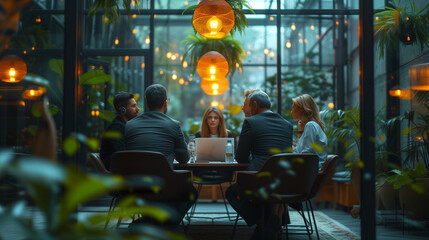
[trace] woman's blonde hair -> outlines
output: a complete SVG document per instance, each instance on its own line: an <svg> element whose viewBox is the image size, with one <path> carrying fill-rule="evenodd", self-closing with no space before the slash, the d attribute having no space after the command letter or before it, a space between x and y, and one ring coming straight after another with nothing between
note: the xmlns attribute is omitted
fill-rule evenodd
<svg viewBox="0 0 429 240"><path fill-rule="evenodd" d="M317 105L312 97L308 94L303 94L292 99L293 103L299 108L300 108L309 121L314 121L319 124L319 125L322 129L324 131L325 126L323 122L321 121L318 108Z"/></svg>
<svg viewBox="0 0 429 240"><path fill-rule="evenodd" d="M224 115L220 109L216 107L209 107L205 112L202 119L201 128L201 137L205 138L206 137L210 137L210 130L208 124L208 116L211 112L215 112L219 117L219 123L217 131L218 137L222 138L227 137L228 137L228 133L227 133Z"/></svg>

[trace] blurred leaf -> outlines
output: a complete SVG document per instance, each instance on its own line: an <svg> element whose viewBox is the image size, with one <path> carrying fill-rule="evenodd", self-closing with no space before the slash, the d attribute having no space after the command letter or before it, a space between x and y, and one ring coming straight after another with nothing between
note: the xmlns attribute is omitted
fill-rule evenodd
<svg viewBox="0 0 429 240"><path fill-rule="evenodd" d="M416 193L421 194L425 194L425 187L424 182L420 182L422 181L418 182L415 182L410 184L410 186Z"/></svg>
<svg viewBox="0 0 429 240"><path fill-rule="evenodd" d="M80 144L75 137L67 137L64 141L63 145L63 149L65 153L69 156L73 156L79 149L80 148Z"/></svg>
<svg viewBox="0 0 429 240"><path fill-rule="evenodd" d="M103 71L99 70L96 70L85 73L80 78L79 84L82 85L88 85L99 84L107 82L111 80L112 78L112 76L104 73Z"/></svg>
<svg viewBox="0 0 429 240"><path fill-rule="evenodd" d="M267 175L267 177L271 176L271 173L267 171L263 171L265 172L260 172L256 174L257 179L258 178L262 177L266 177Z"/></svg>
<svg viewBox="0 0 429 240"><path fill-rule="evenodd" d="M123 137L121 132L117 131L105 131L102 136L103 139L121 139Z"/></svg>
<svg viewBox="0 0 429 240"><path fill-rule="evenodd" d="M29 125L28 128L31 135L34 136L37 134L37 129L38 131L39 126L35 125Z"/></svg>
<svg viewBox="0 0 429 240"><path fill-rule="evenodd" d="M195 134L198 130L200 126L199 124L195 124L191 125L189 132L190 134L194 134L195 136Z"/></svg>
<svg viewBox="0 0 429 240"><path fill-rule="evenodd" d="M188 124L192 124L193 122L193 120L189 120L188 123Z"/></svg>
<svg viewBox="0 0 429 240"><path fill-rule="evenodd" d="M360 160L356 162L355 165L357 167L361 169L365 168L364 167L364 162Z"/></svg>
<svg viewBox="0 0 429 240"><path fill-rule="evenodd" d="M314 150L320 153L321 153L325 150L324 149L321 145L316 143L312 143L311 146Z"/></svg>
<svg viewBox="0 0 429 240"><path fill-rule="evenodd" d="M41 117L42 116L42 112L43 104L40 102L35 102L37 103L33 103L31 107L31 111L33 115L33 116L37 117Z"/></svg>
<svg viewBox="0 0 429 240"><path fill-rule="evenodd" d="M49 60L49 66L51 70L55 72L61 76L63 76L64 72L64 60L56 59L53 59Z"/></svg>
<svg viewBox="0 0 429 240"><path fill-rule="evenodd" d="M231 115L236 115L240 113L242 109L242 107L236 104L232 104L234 105L231 105L228 109Z"/></svg>
<svg viewBox="0 0 429 240"><path fill-rule="evenodd" d="M412 129L413 128L406 128L402 130L401 133L402 135L406 135L410 133L411 133Z"/></svg>
<svg viewBox="0 0 429 240"><path fill-rule="evenodd" d="M23 202L22 200L17 202L12 205L10 211L12 216L17 217L21 217L24 212L26 204L24 200Z"/></svg>
<svg viewBox="0 0 429 240"><path fill-rule="evenodd" d="M300 157L296 157L292 159L293 162L297 162L301 164L304 163L304 159Z"/></svg>
<svg viewBox="0 0 429 240"><path fill-rule="evenodd" d="M97 151L100 145L100 141L96 138L91 138L93 137L89 138L88 138L86 142L87 146L91 148L93 151Z"/></svg>
<svg viewBox="0 0 429 240"><path fill-rule="evenodd" d="M285 169L290 169L291 167L291 165L289 161L285 160L282 160L278 162L279 166Z"/></svg>
<svg viewBox="0 0 429 240"><path fill-rule="evenodd" d="M112 122L115 117L117 116L113 111L107 110L100 110L99 115L100 118L106 121L111 122Z"/></svg>
<svg viewBox="0 0 429 240"><path fill-rule="evenodd" d="M52 116L56 115L58 113L60 109L59 110L58 106L50 104L48 107L49 107L49 111Z"/></svg>
<svg viewBox="0 0 429 240"><path fill-rule="evenodd" d="M283 152L278 148L270 148L269 151L271 154L279 154Z"/></svg>
<svg viewBox="0 0 429 240"><path fill-rule="evenodd" d="M140 95L141 94L137 93L132 94L134 95L134 98L136 102L140 99Z"/></svg>
<svg viewBox="0 0 429 240"><path fill-rule="evenodd" d="M114 102L113 104L114 98L113 97L109 97L108 100L109 103L112 108L114 109Z"/></svg>

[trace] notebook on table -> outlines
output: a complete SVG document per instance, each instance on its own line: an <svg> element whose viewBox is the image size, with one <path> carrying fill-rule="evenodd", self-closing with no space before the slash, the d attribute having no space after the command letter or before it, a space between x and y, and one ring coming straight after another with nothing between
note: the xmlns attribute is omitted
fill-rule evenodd
<svg viewBox="0 0 429 240"><path fill-rule="evenodd" d="M234 150L234 138L197 138L195 139L196 147L196 160L201 161L214 161L219 162L217 161L224 162L225 160L225 147L227 143L228 140L231 140L232 145Z"/></svg>

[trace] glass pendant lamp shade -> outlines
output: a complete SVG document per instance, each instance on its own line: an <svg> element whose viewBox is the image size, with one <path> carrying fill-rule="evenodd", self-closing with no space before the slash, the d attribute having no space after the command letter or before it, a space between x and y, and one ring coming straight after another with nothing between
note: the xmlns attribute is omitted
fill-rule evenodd
<svg viewBox="0 0 429 240"><path fill-rule="evenodd" d="M228 62L227 61L223 55L215 51L210 51L203 55L199 60L197 64L197 71L201 78L206 78L211 79L213 80L217 78L226 77L227 74L229 70Z"/></svg>
<svg viewBox="0 0 429 240"><path fill-rule="evenodd" d="M198 33L204 37L212 39L221 39L225 37L233 28L235 19L233 10L229 4L223 0L202 0L198 5L194 12L192 21L193 25Z"/></svg>
<svg viewBox="0 0 429 240"><path fill-rule="evenodd" d="M429 91L429 63L422 63L424 64L419 64L413 65L409 68L410 88L411 89L421 91Z"/></svg>
<svg viewBox="0 0 429 240"><path fill-rule="evenodd" d="M229 82L227 78L225 77L221 77L223 78L218 78L214 80L203 78L201 82L201 87L204 92L208 95L221 95L225 93L229 87Z"/></svg>
<svg viewBox="0 0 429 240"><path fill-rule="evenodd" d="M27 68L26 64L20 57L12 55L10 55L0 60L0 79L5 82L12 83L16 83L21 81L25 76L27 72Z"/></svg>

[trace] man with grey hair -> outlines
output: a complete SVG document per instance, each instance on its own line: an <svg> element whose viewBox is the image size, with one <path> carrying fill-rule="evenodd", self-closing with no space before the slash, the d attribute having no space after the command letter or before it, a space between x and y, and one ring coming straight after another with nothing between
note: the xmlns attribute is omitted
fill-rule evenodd
<svg viewBox="0 0 429 240"><path fill-rule="evenodd" d="M274 154L270 149L279 149L284 151L292 146L292 136L293 128L291 123L284 119L277 113L273 113L270 109L271 105L269 96L264 91L255 91L247 97L249 105L249 109L251 116L245 119L243 125L239 140L236 157L237 163L249 163L248 171L258 171L269 157ZM235 184L229 187L226 193L226 197L233 208L239 213L249 226L256 224L258 225L253 236L259 236L259 232L262 231L267 234L263 237L271 238L274 233L278 230L279 224L277 215L272 218L274 222L267 224L267 228L270 224L272 229L262 229L264 224L261 221L260 211L258 211L262 206L250 201L246 199L238 199L237 194L237 188Z"/></svg>
<svg viewBox="0 0 429 240"><path fill-rule="evenodd" d="M256 91L260 91L260 89L246 89L245 91L244 89L244 94L245 98L243 104L242 110L245 115L245 119L246 118L251 116L249 103L248 96L254 92Z"/></svg>
<svg viewBox="0 0 429 240"><path fill-rule="evenodd" d="M249 102L249 108L251 117L245 118L239 140L236 158L237 162L242 163L249 163L249 170L256 171L260 169L267 158L274 154L269 149L276 148L282 150L292 147L292 137L293 129L292 124L283 118L278 113L274 113L270 110L271 104L269 96L264 91L255 91L247 97ZM248 158L251 152L251 159Z"/></svg>

